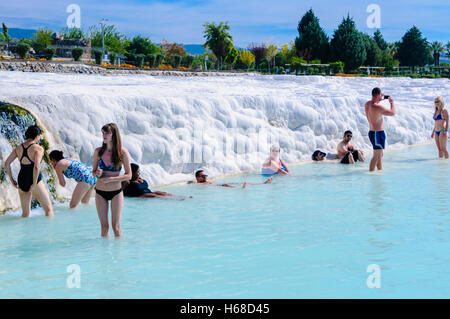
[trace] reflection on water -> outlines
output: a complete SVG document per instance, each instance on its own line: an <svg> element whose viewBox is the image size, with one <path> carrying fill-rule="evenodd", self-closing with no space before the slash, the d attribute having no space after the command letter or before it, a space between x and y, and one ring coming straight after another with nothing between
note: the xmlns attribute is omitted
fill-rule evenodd
<svg viewBox="0 0 450 319"><path fill-rule="evenodd" d="M435 202L435 206L438 212L442 215L447 215L449 212L448 206L449 190L449 160L438 160L436 164L432 166L431 176L431 180L433 184L434 190L434 196L432 200Z"/></svg>

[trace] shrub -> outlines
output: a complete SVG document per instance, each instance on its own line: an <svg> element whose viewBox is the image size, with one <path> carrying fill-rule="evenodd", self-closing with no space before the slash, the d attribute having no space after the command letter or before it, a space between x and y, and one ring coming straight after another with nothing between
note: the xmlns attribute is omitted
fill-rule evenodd
<svg viewBox="0 0 450 319"><path fill-rule="evenodd" d="M95 63L100 65L101 64L102 64L103 57L102 50L98 50L98 49L93 51L95 59Z"/></svg>
<svg viewBox="0 0 450 319"><path fill-rule="evenodd" d="M145 58L144 61L149 65L147 66L153 67L155 66L156 60L156 54L148 54L144 56L146 57Z"/></svg>
<svg viewBox="0 0 450 319"><path fill-rule="evenodd" d="M333 72L336 73L343 72L345 66L343 62L339 61L330 63L329 64Z"/></svg>
<svg viewBox="0 0 450 319"><path fill-rule="evenodd" d="M183 57L182 61L182 65L187 68L191 68L191 67L193 63L195 58L193 57L195 56L189 55L185 55L187 56Z"/></svg>
<svg viewBox="0 0 450 319"><path fill-rule="evenodd" d="M52 48L47 48L45 49L44 50L45 58L48 60L52 60L53 57L56 51L56 49Z"/></svg>
<svg viewBox="0 0 450 319"><path fill-rule="evenodd" d="M109 60L111 65L116 65L117 59L117 54L113 52L109 53Z"/></svg>
<svg viewBox="0 0 450 319"><path fill-rule="evenodd" d="M155 67L159 67L161 65L164 58L165 57L161 54L157 54L156 56Z"/></svg>
<svg viewBox="0 0 450 319"><path fill-rule="evenodd" d="M135 65L138 67L142 67L144 62L145 56L144 54L136 54L135 57L136 55Z"/></svg>
<svg viewBox="0 0 450 319"><path fill-rule="evenodd" d="M78 48L74 48L71 50L72 56L74 60L75 61L79 61L84 52L83 48L82 48L76 47Z"/></svg>
<svg viewBox="0 0 450 319"><path fill-rule="evenodd" d="M182 59L180 55L175 55L171 58L173 58L172 65L175 68L179 68L181 62L181 58Z"/></svg>
<svg viewBox="0 0 450 319"><path fill-rule="evenodd" d="M134 65L136 64L136 54L132 53L126 53L125 56L125 61L127 64Z"/></svg>
<svg viewBox="0 0 450 319"><path fill-rule="evenodd" d="M321 60L319 59L315 59L313 60L312 60L308 63L313 64L321 64Z"/></svg>
<svg viewBox="0 0 450 319"><path fill-rule="evenodd" d="M22 60L27 58L30 47L28 44L24 43L19 43L16 48L17 52Z"/></svg>

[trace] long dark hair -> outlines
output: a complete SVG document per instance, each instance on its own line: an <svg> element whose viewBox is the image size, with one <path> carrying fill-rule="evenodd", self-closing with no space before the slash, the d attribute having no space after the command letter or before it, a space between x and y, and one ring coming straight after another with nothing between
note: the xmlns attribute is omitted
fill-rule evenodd
<svg viewBox="0 0 450 319"><path fill-rule="evenodd" d="M113 146L112 153L112 161L114 164L115 169L116 169L121 165L123 157L121 137L120 138L120 133L118 127L115 123L109 123L105 125L100 129L104 132L108 133L112 133L112 142ZM101 148L99 152L99 157L101 158L105 151L106 151L107 145L106 143L103 143Z"/></svg>

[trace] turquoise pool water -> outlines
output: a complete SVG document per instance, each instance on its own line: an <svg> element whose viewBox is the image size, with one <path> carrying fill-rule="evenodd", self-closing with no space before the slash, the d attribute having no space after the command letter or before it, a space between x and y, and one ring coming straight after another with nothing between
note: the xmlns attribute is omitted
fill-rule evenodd
<svg viewBox="0 0 450 319"><path fill-rule="evenodd" d="M53 220L38 215L25 220L14 216L0 216L0 298L407 298L450 298L450 258L447 254L450 250L449 173L450 161L437 159L434 144L386 152L383 173L367 173L367 163L355 167L320 163L291 166L294 176L274 178L272 185L249 185L247 189L227 189L213 186L183 185L167 187L166 191L195 197L184 202L152 199L126 199L122 225L124 234L122 239L102 239L94 204L72 211L63 207L56 208ZM366 281L369 275L366 268L372 264L379 265L381 288L368 288ZM80 266L80 288L67 288L68 268L72 263ZM257 174L225 178L220 181L241 181L262 182L263 178Z"/></svg>

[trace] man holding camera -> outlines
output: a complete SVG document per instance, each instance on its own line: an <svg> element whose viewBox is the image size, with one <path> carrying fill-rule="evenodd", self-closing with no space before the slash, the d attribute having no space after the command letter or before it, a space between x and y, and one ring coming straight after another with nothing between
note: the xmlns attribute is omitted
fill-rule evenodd
<svg viewBox="0 0 450 319"><path fill-rule="evenodd" d="M372 99L365 104L365 111L368 122L369 122L370 130L368 134L374 150L369 169L370 171L374 171L376 166L380 170L382 170L382 163L383 151L385 147L385 143L386 135L384 131L384 126L383 115L388 116L394 116L396 112L394 104L393 98L387 95L382 94L380 88L377 87L372 90ZM390 104L390 109L388 109L378 103L384 99L388 99Z"/></svg>

